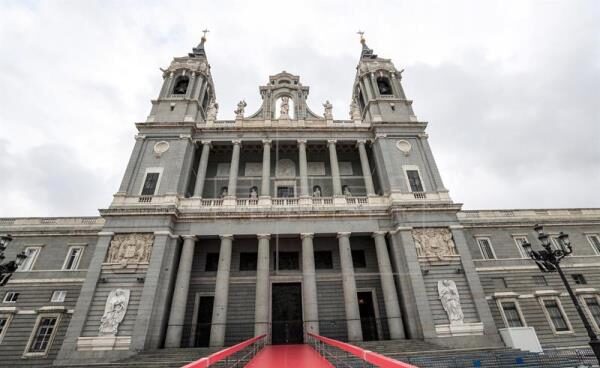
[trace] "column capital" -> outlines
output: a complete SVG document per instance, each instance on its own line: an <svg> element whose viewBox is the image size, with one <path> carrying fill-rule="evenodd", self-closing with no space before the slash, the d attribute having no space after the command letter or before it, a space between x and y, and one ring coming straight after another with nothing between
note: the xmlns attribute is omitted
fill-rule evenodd
<svg viewBox="0 0 600 368"><path fill-rule="evenodd" d="M328 145L334 145L338 142L337 141L336 139L330 139L328 140L327 141Z"/></svg>
<svg viewBox="0 0 600 368"><path fill-rule="evenodd" d="M351 232L338 232L337 235L338 240L339 238L343 238L344 237L349 238L351 234Z"/></svg>
<svg viewBox="0 0 600 368"><path fill-rule="evenodd" d="M375 135L375 140L382 139L387 137L387 134L379 133Z"/></svg>
<svg viewBox="0 0 600 368"><path fill-rule="evenodd" d="M235 145L241 145L242 141L240 140L232 140L232 144Z"/></svg>
<svg viewBox="0 0 600 368"><path fill-rule="evenodd" d="M301 239L307 238L311 238L311 240L314 236L314 233L301 233L300 235Z"/></svg>
<svg viewBox="0 0 600 368"><path fill-rule="evenodd" d="M263 139L262 141L263 145L271 145L272 141L271 139Z"/></svg>
<svg viewBox="0 0 600 368"><path fill-rule="evenodd" d="M146 135L138 134L137 133L134 137L135 140L143 141L146 137Z"/></svg>
<svg viewBox="0 0 600 368"><path fill-rule="evenodd" d="M305 139L298 139L297 142L299 146L305 146L307 144L307 140Z"/></svg>
<svg viewBox="0 0 600 368"><path fill-rule="evenodd" d="M385 237L385 235L389 232L387 231L375 231L372 233L372 237L374 238L381 237Z"/></svg>
<svg viewBox="0 0 600 368"><path fill-rule="evenodd" d="M256 234L257 238L260 240L264 239L269 240L271 238L271 234Z"/></svg>
<svg viewBox="0 0 600 368"><path fill-rule="evenodd" d="M212 141L210 140L202 140L199 142L203 145L208 145L209 147L212 146Z"/></svg>
<svg viewBox="0 0 600 368"><path fill-rule="evenodd" d="M181 235L181 239L182 238L185 240L191 239L192 240L197 240L197 236L195 235Z"/></svg>
<svg viewBox="0 0 600 368"><path fill-rule="evenodd" d="M367 139L357 139L356 144L357 146L364 145L367 143Z"/></svg>
<svg viewBox="0 0 600 368"><path fill-rule="evenodd" d="M228 240L233 240L234 236L235 235L229 234L224 234L219 236L221 240L230 239Z"/></svg>

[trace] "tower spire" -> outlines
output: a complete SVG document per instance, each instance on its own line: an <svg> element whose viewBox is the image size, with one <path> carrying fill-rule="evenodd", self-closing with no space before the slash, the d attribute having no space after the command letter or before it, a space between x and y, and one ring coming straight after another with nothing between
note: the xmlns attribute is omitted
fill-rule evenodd
<svg viewBox="0 0 600 368"><path fill-rule="evenodd" d="M364 37L364 31L360 30L356 33L360 35L360 42L362 45L361 55L360 57L361 59L366 58L373 59L377 57L378 56L374 54L372 49L371 49L366 45L366 41Z"/></svg>
<svg viewBox="0 0 600 368"><path fill-rule="evenodd" d="M197 57L201 56L206 57L206 53L204 47L204 45L207 39L206 38L206 34L211 31L207 29L206 29L202 31L203 33L200 44L192 50L194 52L187 54L191 57Z"/></svg>

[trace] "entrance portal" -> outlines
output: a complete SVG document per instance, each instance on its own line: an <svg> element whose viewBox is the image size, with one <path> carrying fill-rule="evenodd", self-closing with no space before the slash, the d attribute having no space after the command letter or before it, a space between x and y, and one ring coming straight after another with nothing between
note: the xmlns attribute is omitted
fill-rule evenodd
<svg viewBox="0 0 600 368"><path fill-rule="evenodd" d="M208 347L210 338L211 327L214 301L214 296L201 296L199 302L198 312L197 319L197 325L194 342L194 347Z"/></svg>
<svg viewBox="0 0 600 368"><path fill-rule="evenodd" d="M301 283L276 283L272 285L272 344L297 344L303 342L302 304Z"/></svg>
<svg viewBox="0 0 600 368"><path fill-rule="evenodd" d="M377 322L374 308L372 292L358 292L357 294L363 339L363 341L367 341L378 340Z"/></svg>

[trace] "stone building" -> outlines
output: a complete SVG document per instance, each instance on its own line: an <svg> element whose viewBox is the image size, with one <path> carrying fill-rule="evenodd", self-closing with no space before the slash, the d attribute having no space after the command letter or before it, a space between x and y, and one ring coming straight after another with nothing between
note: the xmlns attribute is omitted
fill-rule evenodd
<svg viewBox="0 0 600 368"><path fill-rule="evenodd" d="M42 366L118 360L141 351L165 347L226 346L262 333L270 334L271 343L302 342L307 331L346 341L419 339L455 348L513 346L521 347L517 334L546 348L585 346L588 337L557 275L541 273L520 249L521 241L535 241L534 224L542 223L556 236L560 230L570 233L576 251L563 264L596 329L600 323L600 209L462 211L444 186L429 145L425 122L417 119L401 85L402 74L390 60L376 56L363 40L347 120L333 120L330 102L323 102L323 116L307 107L309 88L301 83L300 77L284 71L269 77L267 84L259 88L263 105L250 115L243 100L237 105L235 121L217 120L218 103L203 40L188 56L176 57L163 74L164 83L145 122L137 123L138 134L122 182L111 204L96 217L50 218L0 218L0 233L11 233L15 239L6 253L8 260L24 249L30 257L0 291L0 359L13 365Z"/></svg>

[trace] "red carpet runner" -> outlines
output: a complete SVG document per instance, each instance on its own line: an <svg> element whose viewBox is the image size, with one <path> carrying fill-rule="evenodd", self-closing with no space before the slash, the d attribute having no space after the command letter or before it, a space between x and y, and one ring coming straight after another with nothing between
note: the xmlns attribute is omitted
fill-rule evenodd
<svg viewBox="0 0 600 368"><path fill-rule="evenodd" d="M304 367L317 368L323 367L326 368L335 367L320 355L309 345L271 345L264 348L254 357L246 367L257 368L300 368Z"/></svg>

